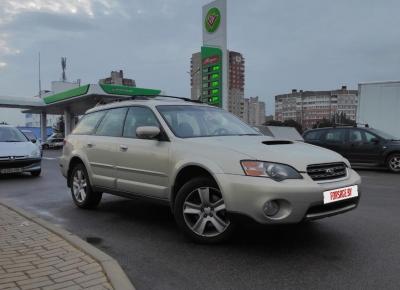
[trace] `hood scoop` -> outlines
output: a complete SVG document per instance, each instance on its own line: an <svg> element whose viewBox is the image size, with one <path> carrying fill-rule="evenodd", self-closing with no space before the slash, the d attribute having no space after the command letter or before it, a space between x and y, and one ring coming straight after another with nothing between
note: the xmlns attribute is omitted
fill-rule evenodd
<svg viewBox="0 0 400 290"><path fill-rule="evenodd" d="M263 141L262 143L266 145L282 145L293 144L293 142L288 140L271 140L267 141Z"/></svg>

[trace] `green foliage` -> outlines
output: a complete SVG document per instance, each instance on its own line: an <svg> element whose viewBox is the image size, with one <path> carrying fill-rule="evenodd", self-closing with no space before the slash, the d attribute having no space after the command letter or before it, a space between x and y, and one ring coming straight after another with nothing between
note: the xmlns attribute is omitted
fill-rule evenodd
<svg viewBox="0 0 400 290"><path fill-rule="evenodd" d="M324 119L314 124L313 128L336 127L334 126L353 126L357 123L356 122L348 118L344 112L339 113L335 113L332 117L331 120Z"/></svg>
<svg viewBox="0 0 400 290"><path fill-rule="evenodd" d="M57 121L57 123L53 126L53 130L55 133L59 133L64 134L65 125L64 124L64 117L62 116L60 116Z"/></svg>

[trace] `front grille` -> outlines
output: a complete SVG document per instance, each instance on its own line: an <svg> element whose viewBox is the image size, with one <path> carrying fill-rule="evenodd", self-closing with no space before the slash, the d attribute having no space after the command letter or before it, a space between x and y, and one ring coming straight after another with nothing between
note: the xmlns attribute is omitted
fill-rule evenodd
<svg viewBox="0 0 400 290"><path fill-rule="evenodd" d="M15 168L21 168L29 166L40 161L41 160L35 159L27 159L23 160L10 160L4 161L6 160L0 160L0 169Z"/></svg>
<svg viewBox="0 0 400 290"><path fill-rule="evenodd" d="M335 179L346 177L347 173L347 166L343 163L330 163L326 164L316 164L307 166L307 172L312 179L316 181L319 181Z"/></svg>

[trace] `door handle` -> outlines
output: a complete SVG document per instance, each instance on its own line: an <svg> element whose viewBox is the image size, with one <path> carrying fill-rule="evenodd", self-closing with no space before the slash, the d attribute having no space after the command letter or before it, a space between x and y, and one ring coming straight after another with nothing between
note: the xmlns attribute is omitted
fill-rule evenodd
<svg viewBox="0 0 400 290"><path fill-rule="evenodd" d="M129 148L125 145L120 145L120 150L123 151L127 151L128 149Z"/></svg>
<svg viewBox="0 0 400 290"><path fill-rule="evenodd" d="M87 146L89 148L93 148L94 146L92 143L88 143Z"/></svg>

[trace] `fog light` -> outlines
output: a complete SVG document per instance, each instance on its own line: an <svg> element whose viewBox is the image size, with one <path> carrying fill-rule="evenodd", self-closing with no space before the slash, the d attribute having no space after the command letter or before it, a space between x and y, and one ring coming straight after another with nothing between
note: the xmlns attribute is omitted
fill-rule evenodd
<svg viewBox="0 0 400 290"><path fill-rule="evenodd" d="M272 217L273 216L277 214L280 208L279 203L277 201L271 200L273 201L269 201L264 204L263 210L266 216Z"/></svg>

